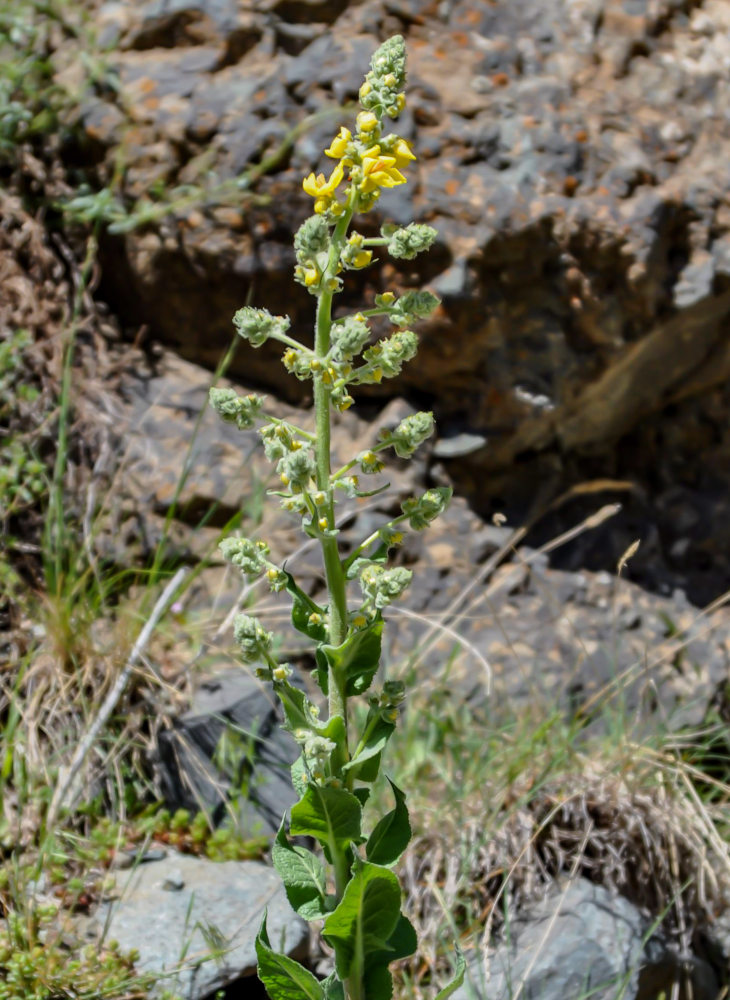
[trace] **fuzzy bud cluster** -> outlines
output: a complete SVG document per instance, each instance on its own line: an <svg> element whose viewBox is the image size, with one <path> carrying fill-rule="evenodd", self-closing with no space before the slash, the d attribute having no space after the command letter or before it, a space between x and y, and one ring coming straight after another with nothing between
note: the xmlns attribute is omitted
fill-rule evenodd
<svg viewBox="0 0 730 1000"><path fill-rule="evenodd" d="M234 637L241 650L243 661L249 663L268 660L271 654L273 638L272 633L266 631L258 620L245 614L239 614L234 621Z"/></svg>
<svg viewBox="0 0 730 1000"><path fill-rule="evenodd" d="M364 596L367 602L379 610L396 600L410 584L413 575L411 571L402 567L387 568L377 563L368 563L360 574L360 585Z"/></svg>
<svg viewBox="0 0 730 1000"><path fill-rule="evenodd" d="M389 320L396 326L404 326L430 316L440 303L440 299L428 290L412 290L399 297L395 304L388 311Z"/></svg>
<svg viewBox="0 0 730 1000"><path fill-rule="evenodd" d="M283 571L268 560L269 546L263 541L255 541L245 538L229 538L222 540L219 544L219 548L227 561L238 567L245 576L254 577L265 573L266 579L273 591L278 592L286 588L287 582L287 576Z"/></svg>
<svg viewBox="0 0 730 1000"><path fill-rule="evenodd" d="M268 564L266 557L269 553L269 546L263 541L254 541L245 537L241 538L230 537L222 540L219 544L219 548L226 560L239 568L245 576L256 576L264 572Z"/></svg>
<svg viewBox="0 0 730 1000"><path fill-rule="evenodd" d="M253 427L256 421L260 416L264 401L263 397L256 394L249 394L241 398L232 388L214 388L209 389L209 400L212 407L226 422L234 423L240 429L249 429Z"/></svg>
<svg viewBox="0 0 730 1000"><path fill-rule="evenodd" d="M450 487L435 487L425 492L421 497L408 499L403 502L402 507L403 512L408 518L410 526L415 530L422 530L446 509L451 499L452 491Z"/></svg>
<svg viewBox="0 0 730 1000"><path fill-rule="evenodd" d="M411 330L401 330L387 338L381 340L363 352L363 359L369 363L357 376L358 381L364 383L380 382L384 376L390 378L400 374L403 364L411 359L416 355L418 348L418 336Z"/></svg>
<svg viewBox="0 0 730 1000"><path fill-rule="evenodd" d="M363 315L359 313L333 323L331 334L334 355L339 359L349 361L355 356L360 354L368 342L371 334L370 328Z"/></svg>
<svg viewBox="0 0 730 1000"><path fill-rule="evenodd" d="M289 317L274 316L265 309L258 309L246 306L238 310L234 315L233 322L238 334L245 339L255 348L260 347L270 338L278 339L285 334L290 325Z"/></svg>
<svg viewBox="0 0 730 1000"><path fill-rule="evenodd" d="M308 488L316 473L316 467L314 458L309 450L304 448L286 453L278 462L277 467L282 483L290 487L296 493Z"/></svg>
<svg viewBox="0 0 730 1000"><path fill-rule="evenodd" d="M365 81L360 90L360 102L365 109L380 118L385 114L392 118L396 118L404 106L403 90L405 83L406 56L404 39L399 35L395 35L382 44L373 55L371 62L371 70L366 76Z"/></svg>
<svg viewBox="0 0 730 1000"><path fill-rule="evenodd" d="M393 447L397 455L402 458L407 458L411 457L420 444L432 435L435 428L435 424L432 412L421 411L404 418L393 431L381 431L381 439L383 443Z"/></svg>
<svg viewBox="0 0 730 1000"><path fill-rule="evenodd" d="M295 270L295 279L316 296L320 290L321 280L327 267L330 243L331 239L329 226L321 215L314 215L306 220L300 227L294 238L294 246L297 263Z"/></svg>
<svg viewBox="0 0 730 1000"><path fill-rule="evenodd" d="M418 254L427 250L431 247L437 235L437 231L430 226L424 224L412 223L405 227L395 227L391 225L384 225L381 230L383 236L388 239L387 250L393 258L409 260L415 258Z"/></svg>

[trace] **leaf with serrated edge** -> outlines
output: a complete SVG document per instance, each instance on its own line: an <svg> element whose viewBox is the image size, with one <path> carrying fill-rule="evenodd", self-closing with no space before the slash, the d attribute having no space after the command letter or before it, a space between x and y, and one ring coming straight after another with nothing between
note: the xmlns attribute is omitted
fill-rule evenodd
<svg viewBox="0 0 730 1000"><path fill-rule="evenodd" d="M369 862L382 865L391 865L396 863L406 849L411 837L411 830L408 813L405 803L405 794L388 778L395 798L396 804L394 809L381 818L372 832L366 844L366 855Z"/></svg>
<svg viewBox="0 0 730 1000"><path fill-rule="evenodd" d="M272 847L272 861L283 882L287 897L292 907L300 916L309 921L324 918L328 911L325 904L326 889L324 865L319 857L304 847L290 844L284 831L283 822Z"/></svg>
<svg viewBox="0 0 730 1000"><path fill-rule="evenodd" d="M293 959L285 955L274 952L271 948L266 928L266 913L256 940L256 948L259 978L264 985L271 1000L325 1000L324 989L314 975Z"/></svg>
<svg viewBox="0 0 730 1000"><path fill-rule="evenodd" d="M463 983L465 975L466 963L463 955L457 944L456 949L457 959L453 978L450 983L439 991L434 1000L445 1000L455 992Z"/></svg>
<svg viewBox="0 0 730 1000"><path fill-rule="evenodd" d="M362 808L357 798L348 791L327 786L309 784L303 796L291 809L290 834L295 835L313 836L328 847L332 856L344 846L360 838Z"/></svg>
<svg viewBox="0 0 730 1000"><path fill-rule="evenodd" d="M353 875L337 908L326 918L323 929L323 936L335 948L336 970L343 981L351 975L362 978L369 954L389 950L388 940L400 917L401 890L397 878L388 868L368 863L356 862Z"/></svg>

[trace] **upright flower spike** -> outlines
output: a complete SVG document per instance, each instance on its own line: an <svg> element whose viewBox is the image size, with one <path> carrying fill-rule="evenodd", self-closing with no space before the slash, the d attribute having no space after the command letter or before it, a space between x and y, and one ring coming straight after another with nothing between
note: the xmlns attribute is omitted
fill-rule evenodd
<svg viewBox="0 0 730 1000"><path fill-rule="evenodd" d="M391 783L396 806L365 831L362 805L379 773L384 747L396 728L405 692L402 682L388 680L378 685L384 611L401 596L413 578L411 570L387 562L409 529L420 531L446 508L451 491L438 487L403 502L402 511L346 553L340 549L337 506L343 495L354 500L380 490L362 491L361 480L384 470L383 453L390 448L405 459L434 431L432 413L413 413L334 472L330 464L331 413L353 405L352 387L394 377L416 353L419 338L408 326L429 315L439 300L426 291L377 294L373 307L333 320L333 298L349 271L369 266L375 249L386 247L393 256L408 259L432 244L436 232L426 225L384 226L380 238L348 231L354 215L372 209L383 190L401 187L416 156L403 136L384 132L384 118L396 118L405 103L405 45L397 35L377 49L360 92L362 108L352 129L342 125L323 154L336 162L329 176L312 172L303 181L303 190L314 199L314 214L301 225L294 239L295 277L318 301L313 343L303 344L289 335L289 319L246 306L233 317L238 332L255 348L272 338L284 344L283 365L297 379L311 381L314 400L314 433L272 416L260 429L265 455L275 465L281 489L273 490L284 510L299 518L304 532L320 546L327 597L318 604L287 570L270 562L267 543L238 537L221 542L222 555L249 577L260 576L275 591L286 591L292 600L292 626L314 645L315 674L328 708L326 718L295 682L291 665L276 660L274 638L257 619L242 613L233 623L242 661L253 665L259 679L270 682L301 755L292 768L292 781L300 797L290 812L289 834L317 839L322 855L291 842L283 822L271 854L293 908L305 919L323 921L323 935L335 952L335 971L324 981L271 947L264 921L256 941L259 976L273 1000L307 997L316 1000L391 1000L393 989L389 960L407 957L416 947L415 932L401 909L401 891L393 868L408 844L410 829L404 793ZM260 396L240 397L231 389L211 390L211 404L223 418L244 429L262 416ZM385 315L396 329L391 335L371 344L370 316ZM367 715L355 717L351 711L352 698L366 699Z"/></svg>

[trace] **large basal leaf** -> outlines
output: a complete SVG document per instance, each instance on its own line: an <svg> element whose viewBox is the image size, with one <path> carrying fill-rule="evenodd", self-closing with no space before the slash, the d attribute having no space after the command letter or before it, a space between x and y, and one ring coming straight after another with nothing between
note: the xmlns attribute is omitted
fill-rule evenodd
<svg viewBox="0 0 730 1000"><path fill-rule="evenodd" d="M290 834L295 835L313 836L328 847L331 853L341 849L353 841L358 841L361 833L362 808L357 798L348 791L327 786L309 784L303 796L291 809Z"/></svg>
<svg viewBox="0 0 730 1000"><path fill-rule="evenodd" d="M326 906L326 887L324 865L318 856L304 847L290 844L286 836L282 823L272 848L272 858L274 866L282 879L289 902L295 911L306 920L314 920L324 918L328 912Z"/></svg>
<svg viewBox="0 0 730 1000"><path fill-rule="evenodd" d="M325 994L322 984L306 969L299 963L285 955L274 952L271 948L266 928L266 916L265 914L256 942L256 948L259 978L264 985L271 1000L325 1000Z"/></svg>
<svg viewBox="0 0 730 1000"><path fill-rule="evenodd" d="M449 984L439 991L434 1000L445 1000L455 992L463 983L465 977L466 963L463 954L457 944L456 947L457 959L453 977Z"/></svg>
<svg viewBox="0 0 730 1000"><path fill-rule="evenodd" d="M346 695L360 695L369 688L380 662L383 624L379 618L372 624L349 637L339 646L323 644L318 647L318 652L325 657L330 667L344 677ZM322 665L318 656L319 673L322 674Z"/></svg>
<svg viewBox="0 0 730 1000"><path fill-rule="evenodd" d="M397 878L389 869L369 863L358 863L338 906L326 919L323 928L323 935L335 950L337 974L344 980L351 974L362 979L370 955L389 950L388 940L400 917L401 890Z"/></svg>
<svg viewBox="0 0 730 1000"><path fill-rule="evenodd" d="M382 865L391 865L396 863L406 848L411 838L411 830L407 808L405 804L405 794L388 778L396 801L395 808L381 818L372 832L366 844L366 855L369 862Z"/></svg>

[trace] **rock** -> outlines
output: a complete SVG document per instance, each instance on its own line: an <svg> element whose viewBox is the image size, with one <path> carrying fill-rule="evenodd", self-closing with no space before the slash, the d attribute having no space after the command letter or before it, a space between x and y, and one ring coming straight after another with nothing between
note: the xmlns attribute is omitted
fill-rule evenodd
<svg viewBox="0 0 730 1000"><path fill-rule="evenodd" d="M600 886L580 878L554 889L543 901L509 921L509 938L490 950L484 963L489 971L486 979L481 962L471 962L468 973L468 983L454 993L454 1000L509 1000L518 993L525 1000L580 1000L587 996L600 1000L612 1000L619 995L628 1000L650 1000L678 988L677 996L692 997L696 1000L714 1000L720 987L709 965L698 958L684 958L664 944L660 934L632 903Z"/></svg>
<svg viewBox="0 0 730 1000"><path fill-rule="evenodd" d="M189 1000L199 1000L239 979L255 975L256 961L254 942L266 910L270 940L282 945L287 954L301 957L307 950L308 926L291 910L276 871L259 862L215 862L170 851L166 859L135 868L126 880L119 879L120 900L101 904L88 925L89 934L104 928L108 939L117 939L123 951L138 950L137 972L164 976L155 987L154 996L169 988Z"/></svg>
<svg viewBox="0 0 730 1000"><path fill-rule="evenodd" d="M544 505L608 465L645 492L650 503L678 481L689 487L714 469L713 497L730 496L727 387L730 371L726 179L729 17L727 4L586 0L565 5L557 0L456 0L450 4L279 0L245 9L226 0L150 0L133 8L107 3L99 14L101 24L118 23L122 50L113 53L120 91L90 98L79 114L95 161L118 162L117 135L125 134L124 197L146 197L156 182L199 186L199 208L180 207L157 223L102 241L102 293L135 332L141 325L189 358L214 368L231 339L230 318L251 289L257 304L279 310L283 288L296 335L310 337L313 300L292 281L292 232L310 210L300 177L320 165L322 149L340 118L318 120L250 191L245 168L276 150L306 113L352 99L377 39L397 29L407 35L410 71L409 104L401 126L419 153L411 184L385 197L366 225L374 229L384 218L418 218L437 226L440 240L430 254L401 270L375 268L348 281L343 309L388 287L428 282L443 295L443 307L425 327L421 352L397 382L368 392L409 394L435 408L446 437L465 432L488 442L466 462L453 455L448 472L483 514L504 508L515 520L535 499L534 482L543 482ZM712 577L692 564L700 560L693 537L687 551L662 567L700 603L730 585L724 538L711 551ZM238 350L230 373L301 402L307 387L286 377L268 344L260 351ZM651 527L670 552L677 537L651 508ZM713 508L712 530L722 534L730 512L720 500ZM602 568L612 567L613 553L603 555Z"/></svg>
<svg viewBox="0 0 730 1000"><path fill-rule="evenodd" d="M243 668L233 668L216 674L198 686L189 711L173 721L172 728L160 732L155 772L167 806L172 809L185 808L194 813L203 809L219 822L232 811L236 814L236 827L244 837L275 833L285 813L297 799L291 783L289 768L299 754L296 744L281 728L280 714L269 690Z"/></svg>

